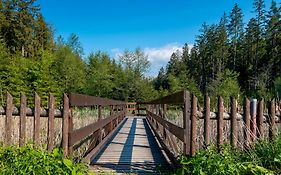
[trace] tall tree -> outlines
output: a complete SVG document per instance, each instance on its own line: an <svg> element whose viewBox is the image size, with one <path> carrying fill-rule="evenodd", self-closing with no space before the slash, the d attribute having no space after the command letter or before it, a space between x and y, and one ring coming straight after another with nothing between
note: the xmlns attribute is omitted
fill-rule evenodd
<svg viewBox="0 0 281 175"><path fill-rule="evenodd" d="M236 2L230 14L229 18L230 18L228 26L228 31L231 43L230 42L231 46L230 48L231 57L230 64L231 66L235 71L236 67L238 55L238 51L241 40L243 33L243 16L242 11Z"/></svg>
<svg viewBox="0 0 281 175"><path fill-rule="evenodd" d="M267 57L269 58L269 62L268 65L273 68L272 69L271 75L272 77L277 76L281 76L281 58L280 60L281 52L281 16L280 11L281 13L280 6L278 9L276 2L272 0L270 9L267 13L266 18L267 16L266 25L266 32L267 50Z"/></svg>
<svg viewBox="0 0 281 175"><path fill-rule="evenodd" d="M123 54L121 54L119 58L121 62L122 65L126 68L134 71L136 76L144 76L144 72L145 73L149 70L150 66L150 61L149 63L148 57L140 48L136 48L134 51L126 50L125 50Z"/></svg>

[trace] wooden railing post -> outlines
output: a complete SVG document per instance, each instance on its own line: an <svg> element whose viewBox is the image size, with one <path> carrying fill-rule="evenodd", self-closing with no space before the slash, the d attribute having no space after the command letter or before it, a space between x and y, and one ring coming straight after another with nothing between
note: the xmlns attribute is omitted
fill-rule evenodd
<svg viewBox="0 0 281 175"><path fill-rule="evenodd" d="M48 141L47 145L47 149L48 151L52 151L52 150L54 146L54 132L55 126L53 125L55 125L54 121L55 117L54 119L55 102L55 99L53 95L51 94L49 94L48 107L48 134L47 141Z"/></svg>
<svg viewBox="0 0 281 175"><path fill-rule="evenodd" d="M190 152L192 156L195 155L196 149L197 130L197 98L193 93L192 95L191 112L191 139Z"/></svg>
<svg viewBox="0 0 281 175"><path fill-rule="evenodd" d="M113 115L113 105L110 105L109 109L110 107L110 116Z"/></svg>
<svg viewBox="0 0 281 175"><path fill-rule="evenodd" d="M64 151L64 156L68 156L69 154L68 145L69 137L68 139L69 135L69 100L66 94L64 94L63 97L63 115L62 132L62 147Z"/></svg>
<svg viewBox="0 0 281 175"><path fill-rule="evenodd" d="M250 123L251 131L251 140L254 142L256 139L256 127L257 129L256 124L257 108L257 99L253 99L252 101L251 99L251 123L250 121L251 125Z"/></svg>
<svg viewBox="0 0 281 175"><path fill-rule="evenodd" d="M98 120L99 122L102 118L102 106L100 104L98 107Z"/></svg>
<svg viewBox="0 0 281 175"><path fill-rule="evenodd" d="M257 138L261 138L263 135L263 124L264 120L263 116L264 112L264 103L263 99L258 102L257 121Z"/></svg>
<svg viewBox="0 0 281 175"><path fill-rule="evenodd" d="M204 145L206 149L210 143L210 97L206 95L205 94L204 105Z"/></svg>
<svg viewBox="0 0 281 175"><path fill-rule="evenodd" d="M13 121L12 114L14 105L13 104L13 98L7 91L6 98L6 112L5 129L5 145L11 145L12 143L12 129Z"/></svg>
<svg viewBox="0 0 281 175"><path fill-rule="evenodd" d="M33 134L34 146L39 145L40 141L40 120L41 108L40 106L41 100L38 94L35 91L34 106L34 129Z"/></svg>
<svg viewBox="0 0 281 175"><path fill-rule="evenodd" d="M184 91L184 101L183 118L184 135L184 154L186 155L190 155L190 94L188 92Z"/></svg>
<svg viewBox="0 0 281 175"><path fill-rule="evenodd" d="M220 95L218 98L218 108L217 123L217 145L219 149L220 147L223 143L223 111L224 113L223 99Z"/></svg>
<svg viewBox="0 0 281 175"><path fill-rule="evenodd" d="M251 139L250 134L251 134L250 123L250 102L248 98L245 98L244 101L244 108L243 110L244 114L243 118L244 122L244 128L243 126L244 134L244 146L245 148L249 148L249 147L251 143Z"/></svg>
<svg viewBox="0 0 281 175"><path fill-rule="evenodd" d="M233 147L237 147L238 136L237 123L237 102L235 98L233 97L231 97L231 133L230 138L231 140L231 144Z"/></svg>
<svg viewBox="0 0 281 175"><path fill-rule="evenodd" d="M275 100L273 99L270 103L269 110L268 108L269 114L269 140L273 140L273 138L274 138L276 134L275 131L276 133L275 128L275 117L276 113L275 109L276 111L275 106Z"/></svg>
<svg viewBox="0 0 281 175"><path fill-rule="evenodd" d="M26 96L22 93L21 92L20 105L20 121L19 138L19 146L23 146L25 144L26 132Z"/></svg>

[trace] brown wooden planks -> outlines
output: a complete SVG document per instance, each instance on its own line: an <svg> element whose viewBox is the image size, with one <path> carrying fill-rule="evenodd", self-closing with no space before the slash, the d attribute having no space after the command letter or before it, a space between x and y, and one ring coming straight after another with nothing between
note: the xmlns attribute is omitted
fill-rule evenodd
<svg viewBox="0 0 281 175"><path fill-rule="evenodd" d="M41 101L39 96L35 91L34 106L34 124L33 129L34 127L33 134L33 140L35 145L39 145L40 141L40 115L41 111L40 102Z"/></svg>
<svg viewBox="0 0 281 175"><path fill-rule="evenodd" d="M96 131L105 126L115 119L117 120L117 118L121 115L123 115L124 117L125 111L120 111L122 112L117 113L111 117L107 118L104 119L94 123L88 125L84 127L71 132L70 131L69 141L69 145L71 146L78 142L82 139Z"/></svg>
<svg viewBox="0 0 281 175"><path fill-rule="evenodd" d="M184 132L183 137L184 135L184 140L182 140L184 143L184 150L183 150L185 155L190 155L190 113L191 115L190 111L191 105L190 94L187 92L185 92L184 95L184 101L183 118L183 122Z"/></svg>
<svg viewBox="0 0 281 175"><path fill-rule="evenodd" d="M63 97L63 114L62 131L62 147L64 151L64 156L67 156L69 154L68 149L68 143L69 145L68 141L69 137L68 139L69 134L68 136L69 128L69 100L66 94L64 94Z"/></svg>
<svg viewBox="0 0 281 175"><path fill-rule="evenodd" d="M272 138L274 138L276 134L275 127L275 117L276 113L275 108L275 100L272 100L270 103L269 107L268 111L269 109L269 139L272 140L274 139Z"/></svg>
<svg viewBox="0 0 281 175"><path fill-rule="evenodd" d="M157 115L152 113L149 111L147 111L148 115L150 116L158 122L174 135L180 139L182 141L184 141L184 129L168 121L167 121L161 117Z"/></svg>
<svg viewBox="0 0 281 175"><path fill-rule="evenodd" d="M257 114L257 101L256 99L252 99L251 102L251 110L250 108L251 114L251 120L250 124L251 132L251 140L254 142L256 139L256 132L257 126L256 122Z"/></svg>
<svg viewBox="0 0 281 175"><path fill-rule="evenodd" d="M258 106L257 117L257 138L261 138L263 135L263 124L264 120L263 116L264 110L264 101L262 98L262 100L258 102Z"/></svg>
<svg viewBox="0 0 281 175"><path fill-rule="evenodd" d="M54 132L55 128L54 124L55 126L54 119L55 119L54 116L55 103L55 99L53 95L51 94L49 95L48 108L49 108L48 113L49 114L48 121L48 128L47 149L48 151L52 151L52 150L54 146Z"/></svg>
<svg viewBox="0 0 281 175"><path fill-rule="evenodd" d="M187 92L185 91L181 91L164 97L162 98L160 98L149 102L143 103L139 103L142 104L183 104L184 102L184 94Z"/></svg>
<svg viewBox="0 0 281 175"><path fill-rule="evenodd" d="M205 94L204 107L204 118L205 116L204 121L204 145L206 149L207 147L210 143L210 97L206 95Z"/></svg>
<svg viewBox="0 0 281 175"><path fill-rule="evenodd" d="M5 144L7 145L11 145L12 143L12 130L13 120L12 116L13 104L13 96L12 98L11 94L7 93L6 96L6 112L5 129Z"/></svg>
<svg viewBox="0 0 281 175"><path fill-rule="evenodd" d="M191 138L190 149L190 153L192 156L195 155L196 149L197 130L197 97L194 95L192 95L191 113Z"/></svg>
<svg viewBox="0 0 281 175"><path fill-rule="evenodd" d="M105 98L96 97L92 96L90 96L79 94L70 93L69 96L69 100L71 108L72 107L76 106L78 107L95 106L99 105L103 106L118 105L126 105L126 102L114 100L109 99Z"/></svg>
<svg viewBox="0 0 281 175"><path fill-rule="evenodd" d="M19 137L19 145L22 146L25 144L26 136L26 96L22 93L21 92L20 107L20 120Z"/></svg>
<svg viewBox="0 0 281 175"><path fill-rule="evenodd" d="M223 99L220 95L218 98L218 108L217 123L217 144L219 148L223 143L223 111L224 113Z"/></svg>
<svg viewBox="0 0 281 175"><path fill-rule="evenodd" d="M237 147L238 136L237 121L237 102L235 98L233 97L231 97L231 132L230 134L231 144L233 147Z"/></svg>
<svg viewBox="0 0 281 175"><path fill-rule="evenodd" d="M244 131L244 147L248 148L249 147L251 143L251 139L250 134L251 134L250 125L250 102L248 98L245 98L244 101L244 117L243 115L244 125L243 129Z"/></svg>

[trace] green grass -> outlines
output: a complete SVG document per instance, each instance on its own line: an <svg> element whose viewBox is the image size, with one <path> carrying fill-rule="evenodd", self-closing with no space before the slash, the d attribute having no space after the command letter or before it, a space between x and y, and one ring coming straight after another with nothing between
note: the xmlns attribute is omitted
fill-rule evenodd
<svg viewBox="0 0 281 175"><path fill-rule="evenodd" d="M33 148L30 144L23 147L13 146L6 147L0 146L0 174L7 175L23 175L27 174L46 175L50 174L67 175L69 174L74 175L81 175L88 174L88 169L85 165L80 163L76 163L69 159L65 159L63 156L62 150L56 148L50 153L42 149L38 148Z"/></svg>
<svg viewBox="0 0 281 175"><path fill-rule="evenodd" d="M206 150L197 152L195 156L191 157L181 156L180 161L181 167L173 174L208 175L210 174L215 175L261 175L266 174L270 175L277 174L281 174L281 134L273 141L260 141L252 148L246 151L242 151L235 149L228 145L223 145L219 151L214 145L210 147Z"/></svg>

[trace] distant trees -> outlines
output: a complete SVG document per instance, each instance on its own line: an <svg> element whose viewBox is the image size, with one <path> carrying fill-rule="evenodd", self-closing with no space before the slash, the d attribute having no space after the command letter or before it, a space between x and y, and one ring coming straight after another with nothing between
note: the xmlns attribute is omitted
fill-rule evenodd
<svg viewBox="0 0 281 175"><path fill-rule="evenodd" d="M83 48L76 34L71 34L66 41L60 36L55 43L51 27L46 23L43 16L40 11L40 7L36 4L36 0L21 0L17 1L11 0L0 0L0 6L0 93L1 103L3 102L5 92L9 91L14 97L15 102L19 103L19 93L24 92L32 101L35 90L42 98L43 104L46 105L46 101L49 93L53 93L59 99L64 92L69 92L80 93L122 100L134 100L141 101L154 98L156 96L150 79L146 78L144 75L148 69L150 64L147 57L139 47L134 51L125 50L118 62L112 58L106 53L100 52L92 53L85 59L82 58L83 54Z"/></svg>
<svg viewBox="0 0 281 175"><path fill-rule="evenodd" d="M224 14L218 24L208 25L204 23L201 28L193 47L189 50L186 43L183 48L183 53L174 52L171 57L165 69L161 69L157 77L154 81L154 86L157 90L166 91L174 91L174 89L187 89L195 93L199 93L224 96L229 95L247 95L258 98L269 98L273 95L279 97L279 88L277 87L280 83L281 69L281 31L280 6L273 0L268 11L265 10L264 0L254 0L253 5L253 9L255 17L249 20L245 27L243 23L243 12L236 3L229 15Z"/></svg>
<svg viewBox="0 0 281 175"><path fill-rule="evenodd" d="M280 98L281 70L281 14L280 5L273 0L269 9L265 10L264 0L254 0L253 7L256 16L243 25L243 14L238 4L235 4L229 15L224 14L218 23L209 25L203 24L193 46L184 45L182 51L173 53L166 67L160 69L158 75L155 79L147 78L145 74L150 66L147 56L139 47L132 51L126 50L115 60L106 53L99 51L83 58L83 48L77 35L71 34L65 42L61 36L55 41L52 29L45 21L35 0L0 0L0 99L2 104L5 92L9 91L15 98L15 103L19 102L19 92L25 92L30 98L35 91L43 98L42 102L45 106L48 93L53 93L58 99L63 92L73 92L129 101L145 101L177 91L184 89L191 91L198 96L199 100L202 100L202 94L229 96L230 95L238 97L245 95L260 98L270 98L274 96Z"/></svg>

